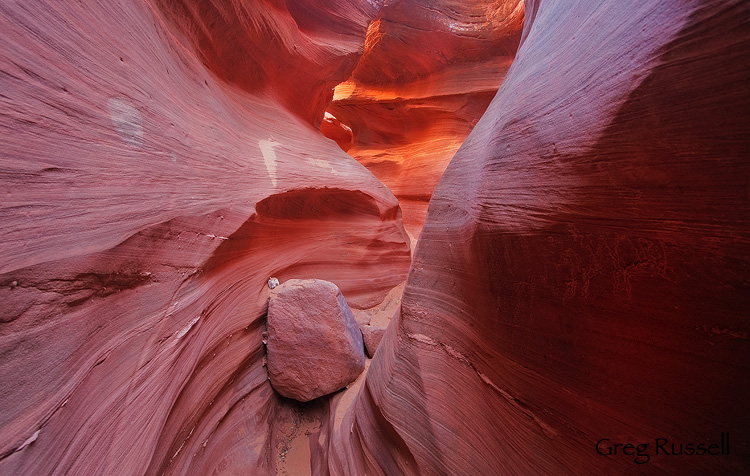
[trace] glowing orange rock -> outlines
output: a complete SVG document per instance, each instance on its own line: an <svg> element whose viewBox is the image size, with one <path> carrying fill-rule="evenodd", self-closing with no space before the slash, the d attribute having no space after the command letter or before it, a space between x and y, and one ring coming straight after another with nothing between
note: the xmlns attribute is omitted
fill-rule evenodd
<svg viewBox="0 0 750 476"><path fill-rule="evenodd" d="M430 196L446 166L491 100L511 63L521 34L523 3L516 0L491 2L476 0L465 2L423 1L395 2L384 7L378 18L369 25L363 54L349 80L337 86L328 112L352 131L352 140L342 141L341 131L326 124L320 129L369 169L394 192L400 201L407 229L415 239L421 230Z"/></svg>

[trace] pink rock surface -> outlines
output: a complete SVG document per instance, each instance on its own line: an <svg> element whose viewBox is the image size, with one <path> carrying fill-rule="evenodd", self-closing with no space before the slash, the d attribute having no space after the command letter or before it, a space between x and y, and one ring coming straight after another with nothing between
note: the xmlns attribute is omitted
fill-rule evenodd
<svg viewBox="0 0 750 476"><path fill-rule="evenodd" d="M491 106L451 162L434 193L404 294L400 316L388 329L358 397L346 415L330 423L327 460L315 463L332 475L371 474L532 475L671 474L676 475L743 474L749 473L750 329L750 214L747 181L750 171L750 62L749 2L737 1L676 2L652 0L640 2L539 0L526 2L526 24L518 54ZM657 437L673 443L717 443L727 431L736 444L728 455L677 456L655 455ZM613 443L649 444L649 463L636 465L634 455L597 455L596 443L603 438Z"/></svg>
<svg viewBox="0 0 750 476"><path fill-rule="evenodd" d="M397 35L368 45L366 30L384 3L371 0L303 1L87 1L0 3L0 128L3 140L0 156L0 475L218 474L275 474L274 441L291 411L268 383L261 340L270 276L326 279L339 286L352 308L371 308L407 275L410 250L394 194L317 131L333 86L359 69L350 99L375 97L374 110L398 110L401 120L373 113L365 132L352 126L352 139L401 146L391 127L427 123L410 131L407 144L423 136L426 154L414 147L392 152L429 166L429 146L443 152L459 146L451 110L469 119L508 67L452 69L458 54L477 60L481 38L452 43L468 26L429 30L453 11L499 11L522 2L389 2L377 29ZM641 1L527 0L521 44L501 89L449 166L433 197L400 309L359 387L337 395L311 455L315 475L747 474L750 385L749 303L750 229L747 184L750 128L749 3L738 0ZM632 456L596 454L596 441L652 444L660 437L678 443L718 443L721 433L733 435L731 455L658 458L636 467ZM425 166L421 176L384 162L382 168L413 217L413 231L421 227L428 182L441 173ZM414 69L383 68L385 81L378 81L379 62L357 61L362 53L380 49L385 57L413 59ZM347 143L344 112L326 124ZM480 102L465 100L460 86L469 77ZM424 33L430 46L407 46ZM447 54L438 61L419 48Z"/></svg>
<svg viewBox="0 0 750 476"><path fill-rule="evenodd" d="M335 392L355 380L364 369L365 359L362 335L353 314L340 291L334 283L314 279L306 280L290 279L274 289L269 298L267 324L268 337L267 344L267 364L271 385L282 396L304 402Z"/></svg>
<svg viewBox="0 0 750 476"><path fill-rule="evenodd" d="M279 400L268 383L261 342L269 278L317 277L336 283L355 307L370 307L405 278L411 255L395 197L370 173L299 117L312 114L285 109L284 89L261 77L257 91L230 81L188 34L205 30L178 27L188 20L149 1L7 2L0 5L0 127L3 143L0 153L0 308L0 475L58 475L270 473L268 429ZM306 79L332 82L343 58L356 50L323 40L315 48L315 66ZM294 48L285 34L296 28L280 13L281 28L267 15L262 29L285 45ZM214 2L191 2L190 20L201 16ZM337 2L337 9L370 9L366 2ZM274 62L279 76L304 67ZM355 43L355 30L341 27L343 43ZM212 28L235 38L239 32L217 25ZM205 13L206 28L219 16ZM345 67L336 81L344 80L349 74Z"/></svg>
<svg viewBox="0 0 750 476"><path fill-rule="evenodd" d="M331 98L333 88L353 70L363 50L363 39L370 20L376 15L385 0L347 0L332 2L321 0L298 0L281 2L276 0L203 0L199 1L177 0L153 0L154 5L173 27L174 38L180 45L189 47L214 75L244 90L274 97L285 107L316 126L320 125L324 110Z"/></svg>
<svg viewBox="0 0 750 476"><path fill-rule="evenodd" d="M365 348L369 357L373 357L385 333L386 329L385 327L374 326L370 325L362 325L360 327L364 342Z"/></svg>

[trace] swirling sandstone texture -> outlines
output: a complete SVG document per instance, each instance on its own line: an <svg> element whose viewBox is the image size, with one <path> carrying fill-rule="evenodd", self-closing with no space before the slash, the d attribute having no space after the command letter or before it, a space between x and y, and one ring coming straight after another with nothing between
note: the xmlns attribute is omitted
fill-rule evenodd
<svg viewBox="0 0 750 476"><path fill-rule="evenodd" d="M378 303L406 274L411 254L396 199L379 181L313 127L326 101L320 91L346 79L355 65L374 6L368 1L309 2L89 1L3 2L0 6L0 125L3 141L0 163L0 420L0 475L275 474L270 429L280 402L268 383L261 341L269 276L324 279L336 283L355 309Z"/></svg>
<svg viewBox="0 0 750 476"><path fill-rule="evenodd" d="M290 1L268 0L152 0L170 22L176 25L206 67L223 80L249 91L258 92L269 91L285 107L316 126L320 124L325 107L331 100L333 88L350 74L362 53L363 36L370 21L376 15L385 0L296 0Z"/></svg>
<svg viewBox="0 0 750 476"><path fill-rule="evenodd" d="M577 1L527 0L526 21L518 54L492 104L450 164L434 193L405 290L400 317L389 327L359 393L348 411L328 425L332 433L320 442L330 452L315 464L334 475L371 474L471 475L744 474L749 473L750 329L750 215L748 194L750 118L750 3L743 1ZM654 456L656 437L675 443L720 443L721 432L729 433L734 444L728 456ZM633 456L598 456L595 443L606 437L613 443L650 443L650 462L636 466Z"/></svg>
<svg viewBox="0 0 750 476"><path fill-rule="evenodd" d="M400 0L387 3L368 27L364 53L349 79L337 87L321 130L368 168L394 192L402 206L405 226L414 237L418 237L427 211L427 205L433 190L449 161L489 104L513 59L520 38L523 19L523 2L519 0Z"/></svg>
<svg viewBox="0 0 750 476"><path fill-rule="evenodd" d="M316 418L325 420L306 447L314 475L416 475L747 474L750 415L750 313L750 215L747 183L750 128L750 4L741 0L534 0L496 3L350 0L152 0L59 2L1 2L0 121L3 140L0 155L0 475L147 475L276 474L277 440L287 427ZM262 345L268 276L334 281L356 313L381 301L406 276L410 251L397 200L373 175L317 132L318 125L354 153L374 143L371 168L405 200L424 203L439 162L418 155L421 142L444 161L505 75L505 82L435 189L401 305L364 374L346 391L299 408L280 398L268 384ZM633 455L598 456L595 442L651 443L658 437L677 443L718 443L722 433L731 435L732 453L724 456L656 456L636 467ZM332 86L349 78L333 106L323 121ZM499 51L495 65L485 63L488 48ZM422 220L412 212L411 231L418 234Z"/></svg>

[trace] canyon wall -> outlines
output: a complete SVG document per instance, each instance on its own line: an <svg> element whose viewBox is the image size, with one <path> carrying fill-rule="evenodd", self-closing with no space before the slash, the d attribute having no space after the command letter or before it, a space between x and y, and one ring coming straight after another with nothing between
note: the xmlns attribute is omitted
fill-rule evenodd
<svg viewBox="0 0 750 476"><path fill-rule="evenodd" d="M319 442L329 453L315 462L320 470L335 475L372 474L488 475L493 474L747 474L750 385L749 303L750 235L748 186L750 147L750 62L750 5L744 1L626 2L527 0L526 21L517 56L492 104L449 165L435 191L405 289L400 316L390 326L372 362L365 384L347 414L329 423L330 435ZM720 456L655 455L657 437L676 444L718 444L731 434L731 454ZM600 439L605 446L648 443L649 460L621 454L606 456L595 451Z"/></svg>
<svg viewBox="0 0 750 476"><path fill-rule="evenodd" d="M397 199L383 184L317 130L321 127L394 189L407 209L412 236L421 232L399 312L386 332L363 381L309 408L326 418L310 449L313 474L347 475L638 474L743 474L749 472L747 402L750 398L748 178L750 5L738 0L641 1L543 0L482 2L337 0L4 2L0 7L4 44L0 52L0 197L0 409L0 475L276 474L278 426L291 425L289 405L268 384L262 341L269 278L321 278L335 283L355 310L375 305L406 277L411 254ZM632 455L597 455L596 442L653 444L657 437L676 443L715 444L731 434L731 454L720 456L652 456L640 465ZM423 229L424 205L447 160L473 127L436 187Z"/></svg>
<svg viewBox="0 0 750 476"><path fill-rule="evenodd" d="M337 283L354 308L377 304L393 286L404 280L411 255L396 199L374 176L313 128L333 84L346 80L355 65L374 6L369 1L338 1L330 10L320 2L87 2L4 2L0 7L3 46L0 50L0 127L3 137L0 173L0 303L0 475L220 474L275 474L270 430L280 401L267 382L262 339L269 276L324 279ZM242 59L224 56L234 50Z"/></svg>
<svg viewBox="0 0 750 476"><path fill-rule="evenodd" d="M339 143L342 148L367 167L390 188L400 201L407 230L415 239L419 235L433 190L449 161L488 106L512 61L520 38L523 21L523 2L519 0L476 0L466 1L438 0L401 1L387 2L368 28L364 51L349 79L337 86L321 130Z"/></svg>

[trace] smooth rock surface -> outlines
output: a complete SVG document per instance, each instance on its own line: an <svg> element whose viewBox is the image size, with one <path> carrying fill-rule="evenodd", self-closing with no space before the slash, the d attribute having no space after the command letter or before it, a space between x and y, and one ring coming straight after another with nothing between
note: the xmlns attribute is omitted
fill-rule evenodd
<svg viewBox="0 0 750 476"><path fill-rule="evenodd" d="M750 473L750 411L750 198L747 179L750 175L750 3L743 1L693 1L649 0L636 2L527 0L524 33L516 58L494 100L446 170L432 198L396 322L388 328L357 399L347 414L329 422L326 460L316 463L324 474L485 475L705 475ZM726 455L655 455L657 437L676 443L720 444L723 431L737 444ZM649 463L636 464L634 455L600 455L595 447L602 438L612 445L648 443Z"/></svg>
<svg viewBox="0 0 750 476"><path fill-rule="evenodd" d="M365 348L368 356L372 359L385 333L386 329L385 327L366 325L361 325L360 329L362 333Z"/></svg>
<svg viewBox="0 0 750 476"><path fill-rule="evenodd" d="M248 92L271 96L284 107L315 126L320 126L324 111L332 96L332 89L352 71L363 51L363 39L370 22L377 14L385 0L293 0L281 2L277 0L153 0L153 4L163 18L173 26L172 31L179 46L190 48L210 72L222 80Z"/></svg>
<svg viewBox="0 0 750 476"><path fill-rule="evenodd" d="M353 307L373 309L406 276L411 255L398 204L391 192L317 130L336 84L340 109L322 127L352 152L356 143L377 145L362 159L403 198L413 234L421 229L429 188L504 76L503 85L452 161L434 194L396 321L388 327L367 376L330 399L331 411L308 447L315 475L664 475L749 474L750 378L750 210L748 193L750 118L750 2L737 0L530 0L526 1L228 0L66 1L0 2L0 198L0 475L168 475L277 474L275 445L296 408L275 393L267 380L262 343L269 277L318 277L335 283ZM597 455L596 441L718 443L721 432L732 435L731 455L654 457L637 467L633 457ZM512 5L507 39L483 19ZM484 44L495 45L504 61L483 67ZM366 121L356 108L376 110ZM414 68L399 74L402 59ZM419 167L402 166L413 155Z"/></svg>
<svg viewBox="0 0 750 476"><path fill-rule="evenodd" d="M284 397L306 402L341 389L356 379L365 368L365 360L362 335L350 308L336 285L327 281L312 279L308 280L290 279L274 289L269 298L267 325L267 366L272 387Z"/></svg>

